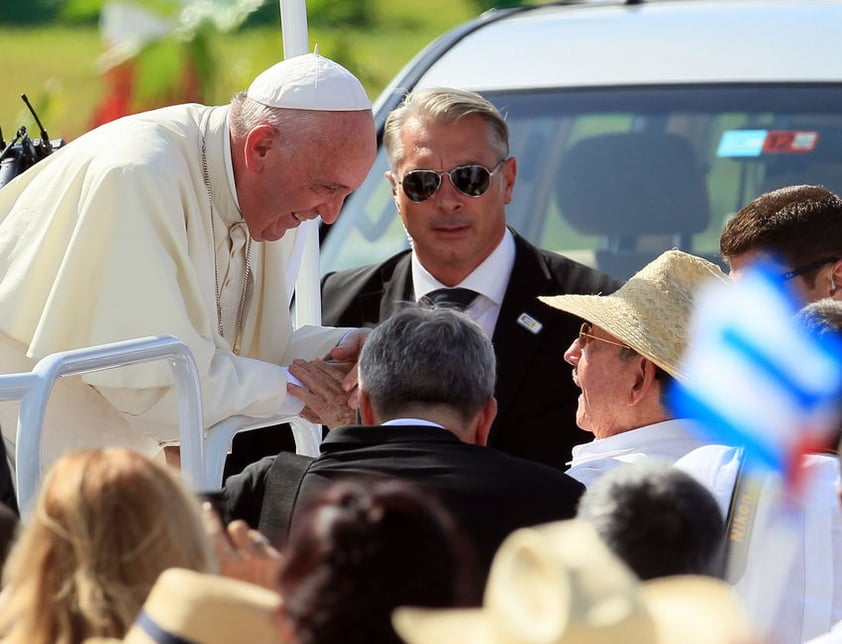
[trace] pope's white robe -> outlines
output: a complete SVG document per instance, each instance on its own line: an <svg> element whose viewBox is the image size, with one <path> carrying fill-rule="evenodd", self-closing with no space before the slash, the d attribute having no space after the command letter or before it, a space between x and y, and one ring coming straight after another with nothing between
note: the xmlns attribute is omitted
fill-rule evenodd
<svg viewBox="0 0 842 644"><path fill-rule="evenodd" d="M296 235L293 230L276 242L253 243L247 313L243 326L241 356L232 352L236 312L243 284L242 267L245 251L231 242L244 228L234 192L228 144L227 107L181 105L127 117L101 127L67 144L0 190L0 336L0 372L15 372L54 352L146 336L175 335L191 349L199 367L205 428L229 416L271 417L300 406L285 405L287 376L284 366L297 356L308 359L325 355L348 329L312 327L292 330L285 272ZM171 368L164 360L66 378L53 396L45 426L44 457L48 463L72 447L119 443L151 453L178 439L177 407ZM14 442L17 404L3 403L0 417L6 444ZM215 241L211 225L211 208L202 170L202 136L205 140L208 177L212 191ZM225 337L218 331L215 269L219 275Z"/></svg>

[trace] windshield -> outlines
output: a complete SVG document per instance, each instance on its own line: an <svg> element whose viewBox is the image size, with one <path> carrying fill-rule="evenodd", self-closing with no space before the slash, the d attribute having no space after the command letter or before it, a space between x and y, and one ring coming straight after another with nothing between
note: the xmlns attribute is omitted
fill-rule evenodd
<svg viewBox="0 0 842 644"><path fill-rule="evenodd" d="M505 115L511 131L512 153L518 160L518 175L513 201L506 212L509 224L536 245L558 252L625 279L665 249L676 247L718 261L718 238L723 225L733 213L757 195L780 186L807 183L824 185L835 193L842 193L842 93L839 85L684 86L676 87L540 90L511 93L484 93ZM380 261L409 245L384 175L388 164L382 149L365 183L349 198L336 224L324 231L321 258L322 273Z"/></svg>

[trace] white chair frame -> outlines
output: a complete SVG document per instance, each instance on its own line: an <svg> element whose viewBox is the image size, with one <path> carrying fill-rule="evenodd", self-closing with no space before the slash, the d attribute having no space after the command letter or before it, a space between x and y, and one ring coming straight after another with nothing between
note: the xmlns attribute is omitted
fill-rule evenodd
<svg viewBox="0 0 842 644"><path fill-rule="evenodd" d="M178 397L181 470L188 484L195 492L221 489L225 459L235 433L282 423L290 423L298 453L317 456L321 439L321 428L298 417L253 418L239 415L227 418L204 430L200 384L196 363L191 351L182 341L173 336L151 336L51 354L38 361L30 372L0 375L0 401L21 400L16 435L15 458L15 475L18 503L23 517L27 514L36 495L43 471L41 451L44 416L49 396L57 378L166 358L173 369Z"/></svg>
<svg viewBox="0 0 842 644"><path fill-rule="evenodd" d="M236 433L279 424L290 423L297 453L317 457L322 436L321 426L310 423L298 416L291 417L281 416L270 418L256 418L237 415L218 422L206 430L204 436L204 466L203 479L212 491L221 489L226 456Z"/></svg>
<svg viewBox="0 0 842 644"><path fill-rule="evenodd" d="M37 493L42 473L41 447L44 417L48 398L57 379L66 376L113 368L124 365L166 358L173 368L179 401L179 424L181 447L182 470L189 485L195 490L208 489L208 482L205 478L201 395L197 368L194 357L186 345L172 335L140 338L51 354L38 361L30 372L0 375L0 400L21 400L16 435L15 458L15 479L19 507L23 517L27 515Z"/></svg>

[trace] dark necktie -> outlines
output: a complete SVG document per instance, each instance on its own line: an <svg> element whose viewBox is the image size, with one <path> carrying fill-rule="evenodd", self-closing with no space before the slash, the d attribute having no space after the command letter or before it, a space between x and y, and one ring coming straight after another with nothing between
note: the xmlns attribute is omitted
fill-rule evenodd
<svg viewBox="0 0 842 644"><path fill-rule="evenodd" d="M429 306L447 306L462 311L470 305L479 294L475 291L464 288L442 288L430 292L420 298L419 302L424 305Z"/></svg>

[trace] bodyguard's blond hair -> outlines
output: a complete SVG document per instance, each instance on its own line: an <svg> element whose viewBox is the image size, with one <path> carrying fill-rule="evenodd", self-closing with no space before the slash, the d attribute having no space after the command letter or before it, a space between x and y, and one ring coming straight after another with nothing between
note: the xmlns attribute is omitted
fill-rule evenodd
<svg viewBox="0 0 842 644"><path fill-rule="evenodd" d="M497 150L501 159L509 155L509 130L505 119L495 105L477 93L454 88L429 88L416 90L407 94L400 105L388 114L384 127L384 135L383 142L388 154L391 170L395 171L402 161L405 153L401 136L403 127L407 121L414 118L423 122L438 123L452 123L471 115L479 115L485 120L488 127L488 144Z"/></svg>
<svg viewBox="0 0 842 644"><path fill-rule="evenodd" d="M11 552L3 572L5 600L0 603L0 630L7 644L72 644L94 636L122 638L135 619L160 572L173 566L209 573L215 566L210 543L203 527L199 504L175 471L125 447L79 450L58 460L46 474L34 509Z"/></svg>

